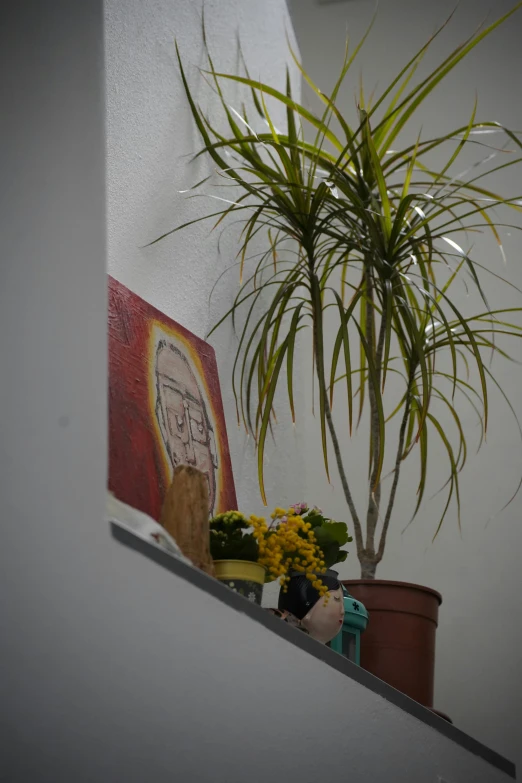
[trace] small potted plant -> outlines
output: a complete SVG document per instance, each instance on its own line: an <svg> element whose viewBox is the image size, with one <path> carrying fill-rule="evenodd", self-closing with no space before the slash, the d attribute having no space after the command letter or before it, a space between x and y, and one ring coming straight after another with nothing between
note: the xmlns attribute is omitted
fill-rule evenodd
<svg viewBox="0 0 522 783"><path fill-rule="evenodd" d="M310 525L316 541L322 552L326 569L331 569L334 565L346 561L348 551L340 548L353 540L348 531L346 523L333 520L325 516L322 511L316 506L309 508L307 504L303 502L292 505L288 513L293 513L302 517L305 523Z"/></svg>
<svg viewBox="0 0 522 783"><path fill-rule="evenodd" d="M347 552L340 549L344 544L352 540L347 531L347 523L332 521L316 508L309 509L306 503L299 503L287 509L276 508L268 524L264 518L252 515L248 518L239 511L231 511L214 516L210 522L210 550L214 563L216 577L237 592L260 605L264 583L280 579L281 590L285 592L293 575L298 574L309 580L320 596L325 596L329 589L321 580L321 575L326 574L333 565L346 559Z"/></svg>
<svg viewBox="0 0 522 783"><path fill-rule="evenodd" d="M325 516L318 507L309 508L305 502L292 505L288 512L302 518L309 530L308 535L314 538L322 552L321 571L316 573L304 572L303 567L295 568L282 579L277 612L281 617L323 644L330 642L338 635L344 620L344 594L338 573L332 567L346 559L348 552L340 548L353 539L348 534L346 523L335 521ZM286 514L282 517L275 517L283 522L287 518ZM282 511L276 508L276 513Z"/></svg>
<svg viewBox="0 0 522 783"><path fill-rule="evenodd" d="M256 603L261 604L262 589L266 578L266 568L264 563L259 562L259 545L251 528L251 524L243 514L238 511L229 511L213 517L210 521L210 552L214 562L215 575L218 579L226 584L232 589Z"/></svg>

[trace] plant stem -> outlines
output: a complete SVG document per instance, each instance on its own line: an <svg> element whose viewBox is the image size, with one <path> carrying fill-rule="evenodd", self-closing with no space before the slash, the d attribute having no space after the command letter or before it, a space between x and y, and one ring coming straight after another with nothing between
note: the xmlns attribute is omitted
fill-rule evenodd
<svg viewBox="0 0 522 783"><path fill-rule="evenodd" d="M360 521L356 510L348 483L344 467L339 443L334 424L328 400L326 397L325 412L334 451L337 466L346 501L349 508L353 523L357 551L359 559L364 550L364 545Z"/></svg>
<svg viewBox="0 0 522 783"><path fill-rule="evenodd" d="M385 547L387 534L393 508L399 479L403 453L406 429L411 407L411 392L415 371L414 366L412 366L405 403L404 414L401 423L399 434L399 440L394 469L394 476L387 507L382 530L377 554L378 562L382 559Z"/></svg>
<svg viewBox="0 0 522 783"><path fill-rule="evenodd" d="M313 304L313 354L315 361L317 377L320 391L324 396L325 415L334 451L337 466L344 494L352 519L358 557L360 558L364 550L363 538L361 525L349 486L344 467L339 443L328 399L324 373L324 358L321 350L318 350L319 342L319 326L322 313L320 306L316 306L317 299L312 296ZM319 290L319 282L313 268L313 259L309 260L311 286Z"/></svg>
<svg viewBox="0 0 522 783"><path fill-rule="evenodd" d="M379 517L381 494L381 482L376 483L377 479L380 451L381 447L379 417L374 386L369 382L368 391L370 406L370 435L372 447L371 460L372 471L370 476L369 491L366 525L367 531L365 561L375 556L375 533ZM368 348L372 351L375 341L375 317L373 283L370 270L366 274L367 313L366 319ZM381 318L378 341L374 354L374 364L376 372L376 381L380 386L382 371L382 361L385 337L385 319Z"/></svg>
<svg viewBox="0 0 522 783"><path fill-rule="evenodd" d="M320 392L324 397L325 415L344 494L352 519L358 558L361 565L361 579L374 579L378 563L382 560L399 478L406 430L411 404L411 394L412 382L415 372L413 368L409 380L404 413L401 423L393 480L382 531L377 552L375 550L375 533L379 517L381 497L381 482L376 484L380 447L379 418L377 410L375 390L370 382L368 389L370 404L370 427L372 448L369 498L366 522L366 545L363 538L362 526L353 499L345 472L339 441L334 424L326 388L324 373L324 359L322 350L318 350L319 340L319 319L323 319L320 306L313 305L313 323L314 345L313 355ZM366 283L367 307L367 341L371 351L375 346L375 315L371 274L367 273ZM374 350L374 359L376 371L376 381L380 385L382 374L382 364L385 336L385 321L383 317L380 323L378 340ZM319 282L311 266L311 285L319 289Z"/></svg>

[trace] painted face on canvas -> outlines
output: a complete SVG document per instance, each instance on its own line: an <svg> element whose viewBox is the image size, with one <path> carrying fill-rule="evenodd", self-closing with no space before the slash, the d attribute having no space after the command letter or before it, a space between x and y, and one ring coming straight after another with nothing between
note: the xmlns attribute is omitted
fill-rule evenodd
<svg viewBox="0 0 522 783"><path fill-rule="evenodd" d="M331 641L338 633L341 629L344 618L344 600L342 588L338 588L337 590L329 591L326 606L324 599L319 599L301 622L313 638L323 643Z"/></svg>
<svg viewBox="0 0 522 783"><path fill-rule="evenodd" d="M186 358L178 348L163 340L158 345L156 356L156 413L166 449L173 468L181 464L191 465L205 474L208 480L210 513L213 512L216 496L216 473L217 463L214 433L208 417L206 407L195 376Z"/></svg>

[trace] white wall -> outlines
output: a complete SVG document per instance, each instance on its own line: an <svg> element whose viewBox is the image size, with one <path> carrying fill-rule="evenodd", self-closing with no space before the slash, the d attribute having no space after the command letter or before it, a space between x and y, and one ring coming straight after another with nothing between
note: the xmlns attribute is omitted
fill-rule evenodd
<svg viewBox="0 0 522 783"><path fill-rule="evenodd" d="M212 222L198 224L147 249L141 247L175 226L224 206L210 197L189 200L177 191L189 188L213 170L205 157L188 166L189 158L203 146L190 113L178 69L173 39L177 40L193 90L214 119L218 118L216 98L196 69L207 66L202 46L200 4L187 0L108 0L106 4L108 151L108 240L109 272L128 287L202 338L230 305L238 290L239 276L236 261L239 231L237 226L226 229L217 253L218 232L210 234ZM218 69L231 73L238 70L237 31L251 74L284 88L287 49L285 33L293 34L284 0L229 0L225 3L213 0L205 3L205 19L211 52ZM210 338L216 350L237 492L241 508L252 513L262 511L257 480L257 463L253 444L238 427L230 380L236 340L228 323ZM268 496L272 506L293 502L301 496L305 483L301 473L287 467L298 458L299 425L295 432L288 428L276 451L268 441L266 472ZM234 191L215 187L224 180L217 178L202 192L231 198ZM227 94L233 107L249 97L244 90L232 85ZM209 295L220 274L231 266L231 270L222 278L209 305ZM287 404L278 411L285 422L288 418ZM297 90L299 85L294 66L292 73ZM285 116L275 115L281 125Z"/></svg>
<svg viewBox="0 0 522 783"><path fill-rule="evenodd" d="M245 780L245 760L254 758L257 766L246 768L250 781L264 780L284 769L286 779L306 780L306 772L293 761L300 754L316 781L323 758L309 759L305 741L316 736L318 715L292 725L287 722L291 701L282 709L277 700L285 689L295 692L300 716L325 696L333 706L325 725L346 754L345 732L360 739L362 765L358 780L367 780L365 762L378 772L374 743L384 741L396 769L409 761L394 732L404 729L405 744L416 736L415 780L432 780L433 758L453 780L493 781L502 777L404 715L243 617L242 621L212 598L114 541L103 521L106 478L106 329L103 14L102 3L60 0L13 5L1 28L3 130L1 167L4 186L1 191L2 283L0 290L0 353L2 360L0 439L0 495L3 507L0 555L2 630L0 677L1 707L0 779L13 783L41 783L111 781ZM112 46L125 48L115 30L128 31L129 23L112 4ZM376 715L392 722L390 740L375 734ZM122 210L138 185L127 179L120 181ZM239 673L248 701L226 684ZM341 754L342 767L331 766L331 778L339 778L352 760ZM180 21L184 6L173 4L164 20ZM148 72L151 86L162 66L160 55ZM139 160L140 147L129 144L124 153ZM145 57L135 48L137 80ZM302 688L303 677L312 679L311 699ZM200 689L187 672L195 665ZM234 753L240 729L242 758ZM143 47L155 43L148 28ZM223 778L215 771L213 760L227 773ZM168 91L170 63L162 78ZM109 180L109 201L118 189ZM153 273L143 272L144 289ZM266 29L259 14L256 30ZM274 756L278 767L268 769Z"/></svg>
<svg viewBox="0 0 522 783"><path fill-rule="evenodd" d="M437 589L443 594L438 637L435 704L450 715L458 726L522 764L520 717L522 709L520 598L521 587L520 554L522 547L522 494L502 513L487 524L515 490L522 471L522 445L512 418L498 395L492 392L489 441L478 457L471 453L466 473L462 476L463 520L462 537L459 533L454 513L449 515L435 543L431 544L443 498L424 503L421 513L406 533L400 534L411 515L418 468L414 457L405 469L384 559L377 571L378 577L422 583ZM522 109L519 99L522 59L520 44L522 21L521 12L477 48L432 95L431 107L420 111L412 135L423 125L425 133L439 134L469 121L476 90L479 98L477 119L497 120L514 129L522 129ZM454 8L452 0L434 3L427 0L389 0L379 6L376 24L354 69L354 76L342 93L343 109L352 113L361 70L367 92L382 89ZM328 93L336 79L348 31L353 46L363 34L374 12L374 3L358 1L321 6L313 0L293 0L290 4L304 65L320 88ZM491 10L490 20L510 9L511 0L462 0L452 23L427 58L423 73L469 35ZM502 232L508 260L507 269L503 269L497 249L478 235L475 241L478 259L522 288L521 237ZM308 495L335 514L347 516L334 466L332 487L328 487L316 452L312 456L308 469L310 480ZM346 467L361 507L365 497L364 465L368 456L364 436L351 442L344 436ZM522 416L520 366L495 362L496 376ZM491 302L497 306L520 306L522 298L489 277L486 288ZM488 185L513 195L520 194L520 170L491 177ZM444 482L448 472L436 455L429 463L436 487ZM353 544L353 551L341 573L345 578L357 578L360 572ZM465 416L471 443L476 441L472 416ZM471 308L463 287L459 295L459 307ZM337 412L340 431L347 432L345 417ZM522 360L521 345L510 345L515 357Z"/></svg>
<svg viewBox="0 0 522 783"><path fill-rule="evenodd" d="M509 783L510 777L395 705L206 592L147 560L141 553L122 548L117 554L130 574L120 616L114 616L110 644L126 650L124 660L100 675L107 692L101 703L105 726L114 726L110 735L96 738L99 758L89 763L89 773L96 769L98 776L84 780L164 783L174 780L186 783L263 783L268 780L310 783L320 780L348 780L352 783L387 783L393 781L468 783ZM136 628L127 622L132 615L146 633L136 634ZM119 723L122 708L131 719ZM120 689L126 685L129 689L125 696Z"/></svg>

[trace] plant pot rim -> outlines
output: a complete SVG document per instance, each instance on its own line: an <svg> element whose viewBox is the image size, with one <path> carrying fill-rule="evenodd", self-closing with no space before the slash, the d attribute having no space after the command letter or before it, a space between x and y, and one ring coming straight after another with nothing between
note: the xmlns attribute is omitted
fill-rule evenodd
<svg viewBox="0 0 522 783"><path fill-rule="evenodd" d="M410 589L427 593L435 597L440 605L442 602L442 595L437 591L435 589L414 583L399 581L379 579L348 579L346 580L341 580L342 584L348 586L351 584L357 584L366 586L395 587Z"/></svg>
<svg viewBox="0 0 522 783"><path fill-rule="evenodd" d="M294 569L290 569L287 573L288 577L301 576L306 576L306 573L312 573L320 578L322 576L334 576L339 579L339 572L331 568L322 572L314 571L298 571Z"/></svg>
<svg viewBox="0 0 522 783"><path fill-rule="evenodd" d="M266 580L266 575L267 571L265 566L256 561L250 561L235 559L223 559L219 560L214 560L215 575L218 580L225 581L236 580L251 581L260 584L264 584Z"/></svg>

